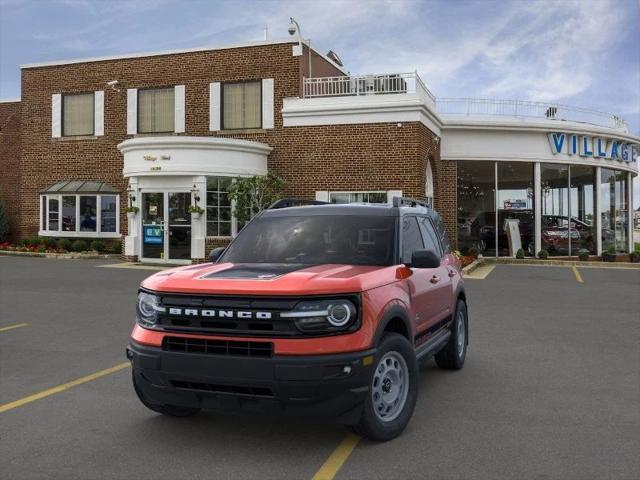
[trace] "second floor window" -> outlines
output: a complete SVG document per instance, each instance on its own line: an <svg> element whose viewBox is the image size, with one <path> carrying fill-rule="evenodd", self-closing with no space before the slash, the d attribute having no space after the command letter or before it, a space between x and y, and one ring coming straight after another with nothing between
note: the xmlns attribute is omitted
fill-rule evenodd
<svg viewBox="0 0 640 480"><path fill-rule="evenodd" d="M175 88L150 89L138 90L138 133L161 133L174 132L175 106Z"/></svg>
<svg viewBox="0 0 640 480"><path fill-rule="evenodd" d="M253 82L231 83L223 84L222 99L223 122L222 129L257 129L262 127L261 90L261 81Z"/></svg>
<svg viewBox="0 0 640 480"><path fill-rule="evenodd" d="M71 94L63 94L62 119L62 136L86 136L94 134L94 92L89 93Z"/></svg>

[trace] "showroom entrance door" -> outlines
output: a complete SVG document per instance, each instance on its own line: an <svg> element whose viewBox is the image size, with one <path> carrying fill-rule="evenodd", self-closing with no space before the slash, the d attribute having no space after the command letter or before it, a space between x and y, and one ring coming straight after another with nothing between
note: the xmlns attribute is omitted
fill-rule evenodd
<svg viewBox="0 0 640 480"><path fill-rule="evenodd" d="M142 243L141 256L141 261L152 262L191 263L191 216L188 210L191 199L191 194L187 192L142 192L142 226L141 239Z"/></svg>

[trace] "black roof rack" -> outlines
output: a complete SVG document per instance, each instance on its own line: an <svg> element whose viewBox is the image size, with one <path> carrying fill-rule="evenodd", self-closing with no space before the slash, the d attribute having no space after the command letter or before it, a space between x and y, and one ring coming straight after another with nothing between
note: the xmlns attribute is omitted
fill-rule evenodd
<svg viewBox="0 0 640 480"><path fill-rule="evenodd" d="M270 205L268 209L278 209L283 208L303 206L316 205L326 205L330 203L322 201L314 200L303 199L289 198L285 198L276 201Z"/></svg>
<svg viewBox="0 0 640 480"><path fill-rule="evenodd" d="M405 197L393 197L392 202L392 207L414 207L421 206L427 208L431 208L425 201L413 198Z"/></svg>

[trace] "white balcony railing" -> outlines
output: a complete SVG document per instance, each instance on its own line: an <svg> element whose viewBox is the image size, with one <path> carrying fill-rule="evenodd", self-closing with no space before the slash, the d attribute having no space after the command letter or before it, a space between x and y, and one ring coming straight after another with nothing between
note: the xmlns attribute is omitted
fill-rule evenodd
<svg viewBox="0 0 640 480"><path fill-rule="evenodd" d="M414 72L410 73L379 74L350 76L304 78L304 98L323 97L348 96L415 93L426 93L435 103L435 97L431 94L417 74Z"/></svg>
<svg viewBox="0 0 640 480"><path fill-rule="evenodd" d="M477 116L500 116L518 118L535 118L584 123L616 129L628 133L628 126L625 120L612 114L584 108L552 103L517 100L506 100L463 98L436 98L423 83L417 72L409 73L377 74L365 75L305 78L303 82L304 86L304 98L398 94L417 94L428 107L436 110L438 114L448 115Z"/></svg>
<svg viewBox="0 0 640 480"><path fill-rule="evenodd" d="M438 98L436 102L438 114L447 115L476 116L506 116L520 118L535 118L584 123L612 128L628 132L628 127L626 121L616 115L589 109L553 103L513 100L478 99L474 98Z"/></svg>

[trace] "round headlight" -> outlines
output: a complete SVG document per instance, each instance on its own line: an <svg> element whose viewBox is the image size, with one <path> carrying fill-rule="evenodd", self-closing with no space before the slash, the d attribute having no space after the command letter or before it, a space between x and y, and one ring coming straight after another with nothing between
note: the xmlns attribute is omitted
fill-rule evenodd
<svg viewBox="0 0 640 480"><path fill-rule="evenodd" d="M158 298L154 295L144 292L140 292L138 296L137 309L138 319L143 325L150 326L155 324L157 320L157 312L164 311L164 308L159 305Z"/></svg>
<svg viewBox="0 0 640 480"><path fill-rule="evenodd" d="M350 321L351 317L351 310L348 304L344 303L334 304L328 306L328 314L327 319L332 326L339 327L346 325Z"/></svg>

